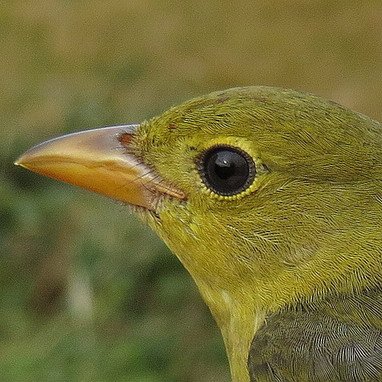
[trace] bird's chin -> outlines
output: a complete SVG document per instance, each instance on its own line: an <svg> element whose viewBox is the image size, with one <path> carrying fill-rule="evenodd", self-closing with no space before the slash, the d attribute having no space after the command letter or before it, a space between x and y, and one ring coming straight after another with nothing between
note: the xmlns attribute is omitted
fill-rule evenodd
<svg viewBox="0 0 382 382"><path fill-rule="evenodd" d="M144 207L136 205L128 204L126 204L130 211L136 215L144 222L147 224L154 223L158 223L160 220L160 215L155 209L151 209Z"/></svg>

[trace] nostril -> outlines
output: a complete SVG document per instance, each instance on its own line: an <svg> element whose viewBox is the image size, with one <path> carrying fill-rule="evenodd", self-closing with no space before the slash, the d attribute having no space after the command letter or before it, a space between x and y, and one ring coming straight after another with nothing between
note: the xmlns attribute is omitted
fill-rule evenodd
<svg viewBox="0 0 382 382"><path fill-rule="evenodd" d="M126 147L126 146L130 146L133 138L133 134L124 132L119 135L118 139L121 144Z"/></svg>

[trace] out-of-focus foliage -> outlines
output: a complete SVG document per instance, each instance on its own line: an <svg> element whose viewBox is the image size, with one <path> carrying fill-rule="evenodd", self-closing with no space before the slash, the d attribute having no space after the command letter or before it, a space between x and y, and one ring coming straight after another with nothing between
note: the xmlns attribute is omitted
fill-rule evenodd
<svg viewBox="0 0 382 382"><path fill-rule="evenodd" d="M0 9L0 71L1 87L0 108L0 367L1 381L202 381L228 381L228 367L219 333L190 278L161 242L130 215L127 207L35 175L12 165L13 160L26 148L53 135L98 126L141 121L184 99L218 89L241 85L266 84L310 91L336 100L378 119L382 120L382 5L380 1L239 0L235 1L117 0L108 1L26 0L5 2Z"/></svg>

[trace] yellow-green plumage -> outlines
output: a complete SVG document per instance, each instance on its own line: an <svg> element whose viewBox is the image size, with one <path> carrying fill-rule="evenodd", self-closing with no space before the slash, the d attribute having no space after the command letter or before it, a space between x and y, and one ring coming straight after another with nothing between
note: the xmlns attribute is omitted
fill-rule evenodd
<svg viewBox="0 0 382 382"><path fill-rule="evenodd" d="M156 201L154 210L139 209L138 213L163 239L192 275L221 330L225 341L234 382L263 381L313 382L334 381L382 381L382 128L379 123L336 104L317 97L292 91L265 87L248 87L218 92L189 101L139 125L125 150L145 165L166 184L183 193L184 199L163 195ZM251 157L256 167L256 175L252 183L242 192L228 196L217 195L205 184L200 167L201 156L212 147L222 146L240 149Z"/></svg>

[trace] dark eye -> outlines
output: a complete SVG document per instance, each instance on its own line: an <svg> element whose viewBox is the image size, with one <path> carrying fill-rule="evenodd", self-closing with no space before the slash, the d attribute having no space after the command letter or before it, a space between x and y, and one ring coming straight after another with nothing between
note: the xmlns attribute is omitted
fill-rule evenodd
<svg viewBox="0 0 382 382"><path fill-rule="evenodd" d="M240 193L250 186L256 174L255 164L250 156L242 150L228 146L216 146L203 153L199 163L199 170L203 181L207 187L217 194L225 196L231 196Z"/></svg>

